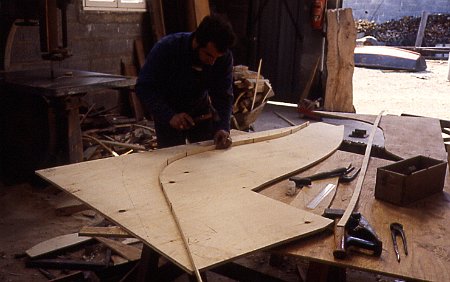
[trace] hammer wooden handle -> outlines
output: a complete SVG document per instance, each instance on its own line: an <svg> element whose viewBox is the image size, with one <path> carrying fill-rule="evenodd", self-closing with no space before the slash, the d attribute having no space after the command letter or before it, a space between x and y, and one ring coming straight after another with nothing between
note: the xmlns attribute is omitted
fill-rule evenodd
<svg viewBox="0 0 450 282"><path fill-rule="evenodd" d="M336 220L335 218L334 234L335 246L335 250L333 251L333 255L335 258L342 259L346 257L345 240L345 227L336 225L340 219L338 217Z"/></svg>

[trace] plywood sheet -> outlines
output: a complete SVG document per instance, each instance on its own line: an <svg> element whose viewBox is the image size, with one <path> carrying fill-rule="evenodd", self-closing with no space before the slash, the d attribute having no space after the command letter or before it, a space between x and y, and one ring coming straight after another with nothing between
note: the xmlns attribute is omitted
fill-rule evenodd
<svg viewBox="0 0 450 282"><path fill-rule="evenodd" d="M201 269L253 251L307 235L322 229L330 223L320 216L294 208L280 202L272 201L261 195L247 191L259 188L314 164L328 155L338 147L342 138L342 128L318 123L313 124L298 132L282 138L241 146L225 151L208 151L181 159L167 166L160 175L161 182L179 219L183 231L189 240L189 248L192 252L197 266Z"/></svg>
<svg viewBox="0 0 450 282"><path fill-rule="evenodd" d="M324 228L330 221L277 202L251 191L275 178L290 174L314 163L332 153L342 141L343 127L316 123L297 132L275 140L270 140L270 135L281 136L293 132L292 128L235 137L234 144L246 144L226 150L212 150L212 143L195 144L164 149L148 152L75 164L37 171L39 175L72 194L87 204L91 206L185 270L192 271L192 267L171 212L160 187L159 174L170 162L174 168L188 161L210 164L213 174L215 169L221 173L204 178L205 182L198 184L196 176L190 179L188 189L170 191L172 200L177 199L175 208L191 207L202 207L203 212L197 212L189 208L179 213L182 218L182 227L188 230L198 230L189 233L189 241L197 246L195 257L201 256L199 268L206 268L227 259L288 240L301 237ZM229 174L228 170L234 167L239 167L245 171L245 181L239 182L237 175ZM214 251L216 243L221 240L227 243L220 245L221 253L219 257ZM304 224L304 215L311 215L311 228ZM224 237L214 234L214 240L209 240L212 230L220 231ZM227 230L243 230L247 231L233 236ZM214 212L217 205L225 203L221 213ZM209 187L208 193L198 193L199 187ZM208 162L214 158L225 158L225 162ZM231 183L223 180L235 178L233 186L224 186ZM259 137L269 140L253 144ZM259 240L259 244L251 244L255 237ZM211 251L211 258L203 257ZM217 194L209 193L215 189ZM189 200L187 196L196 195ZM218 221L224 224L218 226ZM243 185L249 189L242 189Z"/></svg>

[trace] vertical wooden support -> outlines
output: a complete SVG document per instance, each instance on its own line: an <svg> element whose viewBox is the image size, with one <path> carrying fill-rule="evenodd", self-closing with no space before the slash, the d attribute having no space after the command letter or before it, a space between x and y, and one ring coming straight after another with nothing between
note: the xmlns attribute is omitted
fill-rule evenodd
<svg viewBox="0 0 450 282"><path fill-rule="evenodd" d="M447 80L450 81L450 53L449 51L448 58L448 71Z"/></svg>
<svg viewBox="0 0 450 282"><path fill-rule="evenodd" d="M210 14L209 0L188 0L187 3L186 10L187 8L187 16L188 20L187 23L187 27L189 31L194 31L198 26L205 16L211 15Z"/></svg>
<svg viewBox="0 0 450 282"><path fill-rule="evenodd" d="M328 111L351 112L355 112L353 104L353 95L352 82L354 67L354 49L356 45L356 30L351 9L347 8L343 9L327 10L327 55L326 62L327 76L324 109Z"/></svg>
<svg viewBox="0 0 450 282"><path fill-rule="evenodd" d="M165 29L164 14L163 9L162 0L151 0L152 14L153 23L156 40L157 41L163 37L166 33Z"/></svg>
<svg viewBox="0 0 450 282"><path fill-rule="evenodd" d="M144 244L137 272L137 277L136 281L143 282L150 281L148 282L158 281L158 263L160 256L158 253L146 245Z"/></svg>
<svg viewBox="0 0 450 282"><path fill-rule="evenodd" d="M422 15L418 31L415 43L415 47L421 47L422 45L423 40L424 36L424 33L426 26L429 14L430 13L425 11L421 13L423 14Z"/></svg>
<svg viewBox="0 0 450 282"><path fill-rule="evenodd" d="M65 102L66 107L67 123L67 143L69 155L69 163L75 163L83 161L83 148L81 128L79 114L80 97L73 96L75 97L68 97Z"/></svg>
<svg viewBox="0 0 450 282"><path fill-rule="evenodd" d="M198 26L205 16L211 15L210 14L210 10L209 1L207 0L194 0L195 14L197 26Z"/></svg>

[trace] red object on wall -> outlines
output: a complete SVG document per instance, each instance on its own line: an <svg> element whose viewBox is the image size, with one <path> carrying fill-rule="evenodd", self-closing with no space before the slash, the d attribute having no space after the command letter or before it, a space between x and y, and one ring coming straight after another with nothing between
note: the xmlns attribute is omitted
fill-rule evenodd
<svg viewBox="0 0 450 282"><path fill-rule="evenodd" d="M311 25L314 30L321 30L323 26L324 17L324 13L326 0L313 0L311 20Z"/></svg>

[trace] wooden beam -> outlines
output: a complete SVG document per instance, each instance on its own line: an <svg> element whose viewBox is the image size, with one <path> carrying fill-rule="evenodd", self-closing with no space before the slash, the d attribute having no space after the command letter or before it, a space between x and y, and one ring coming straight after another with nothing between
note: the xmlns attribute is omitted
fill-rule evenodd
<svg viewBox="0 0 450 282"><path fill-rule="evenodd" d="M95 226L83 226L78 233L80 235L79 236L100 237L108 237L123 238L127 238L132 237L131 235L118 226L99 227Z"/></svg>
<svg viewBox="0 0 450 282"><path fill-rule="evenodd" d="M164 16L162 0L151 0L152 14L153 24L155 33L155 37L156 41L157 41L166 35L165 26Z"/></svg>
<svg viewBox="0 0 450 282"><path fill-rule="evenodd" d="M425 30L429 14L429 12L425 11L423 11L417 35L415 43L415 47L421 47L422 45Z"/></svg>
<svg viewBox="0 0 450 282"><path fill-rule="evenodd" d="M377 117L374 123L367 143L364 157L360 173L359 172L357 183L351 199L349 204L345 210L344 214L337 224L337 226L343 229L345 226L355 208L360 196L363 183L364 179L366 173L370 158L370 154L372 147L373 140L375 136L376 130L380 122L382 115L384 111L381 111Z"/></svg>
<svg viewBox="0 0 450 282"><path fill-rule="evenodd" d="M71 234L61 235L42 242L25 251L29 257L34 258L47 254L58 251L63 249L81 244L93 239L90 237L78 236L78 233L73 233Z"/></svg>
<svg viewBox="0 0 450 282"><path fill-rule="evenodd" d="M128 245L122 243L117 241L106 238L99 237L95 237L95 239L110 248L115 252L122 256L130 261L140 260L141 256L141 250L135 247Z"/></svg>
<svg viewBox="0 0 450 282"><path fill-rule="evenodd" d="M351 9L347 8L345 9L327 10L327 32L326 36L327 42L327 51L326 66L327 70L326 89L324 105L324 109L328 111L349 112L355 112L353 104L353 86L352 82L354 67L354 51L356 44L356 30Z"/></svg>

